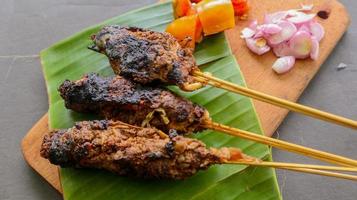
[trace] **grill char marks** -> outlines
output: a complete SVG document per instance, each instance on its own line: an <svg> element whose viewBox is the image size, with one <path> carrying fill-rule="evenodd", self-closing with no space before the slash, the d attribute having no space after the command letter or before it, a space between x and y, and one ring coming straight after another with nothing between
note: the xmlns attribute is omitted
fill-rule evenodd
<svg viewBox="0 0 357 200"><path fill-rule="evenodd" d="M186 48L182 48L176 39L168 33L163 33L132 27L122 27L113 25L103 27L97 35L93 36L94 48L107 56L115 73L126 77L136 82L143 84L153 83L158 81L167 84L177 85L182 89L186 90L185 84L191 84L195 82L190 75L191 72L197 68L191 49Z"/></svg>
<svg viewBox="0 0 357 200"><path fill-rule="evenodd" d="M203 143L197 140L180 136L175 136L169 137L156 129L135 127L118 121L112 121L102 120L100 121L86 121L77 123L74 127L66 130L53 131L45 136L41 149L41 156L47 159L52 163L64 167L80 167L104 169L120 175L145 178L183 179L194 175L198 170L202 170L207 168L213 164L221 163L234 157L237 158L237 155L243 156L238 149L230 149L226 148L218 149L207 149Z"/></svg>
<svg viewBox="0 0 357 200"><path fill-rule="evenodd" d="M90 74L77 81L66 81L60 86L59 90L60 94L65 101L66 107L77 112L88 113L96 113L108 119L119 120L131 124L140 126L143 125L150 125L168 133L170 129L175 129L181 134L185 133L198 132L204 129L200 126L207 120L209 120L208 113L204 108L172 93L164 88L154 88L146 86L142 86L134 83L120 76L105 78L100 77L96 74Z"/></svg>
<svg viewBox="0 0 357 200"><path fill-rule="evenodd" d="M71 107L75 107L77 112L92 113L97 113L97 115L101 105L97 104L108 98L108 87L110 79L101 78L96 75L92 73L84 76L82 80L78 81L74 84L75 83L68 80L63 82L59 89L60 94L65 100L65 105L67 108ZM64 93L67 96L63 96Z"/></svg>

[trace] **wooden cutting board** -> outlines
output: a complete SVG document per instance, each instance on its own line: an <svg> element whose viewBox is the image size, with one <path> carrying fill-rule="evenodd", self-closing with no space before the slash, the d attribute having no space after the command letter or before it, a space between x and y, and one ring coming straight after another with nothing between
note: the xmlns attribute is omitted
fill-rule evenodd
<svg viewBox="0 0 357 200"><path fill-rule="evenodd" d="M349 16L344 6L336 0L313 0L309 1L293 0L250 0L251 9L248 21L238 21L237 26L233 29L226 32L233 52L237 59L246 80L248 87L275 96L293 101L296 101L332 51L340 39L347 30L350 20ZM267 54L263 56L257 56L250 52L246 47L243 40L239 37L241 29L248 25L250 20L257 18L262 21L264 14L280 10L285 10L298 8L302 2L306 4L314 4L314 12L322 10L330 10L330 17L325 20L318 18L318 21L324 26L326 33L325 37L321 42L320 55L317 61L308 60L298 61L292 71L283 75L277 75L272 71L271 67L276 58L272 53ZM59 180L58 168L50 163L46 160L40 157L39 152L43 136L48 130L48 119L46 114L39 120L23 139L22 144L22 151L25 159L31 167L50 183L57 191L62 192ZM263 127L265 134L271 136L275 131L289 111L262 102L254 101L255 106Z"/></svg>

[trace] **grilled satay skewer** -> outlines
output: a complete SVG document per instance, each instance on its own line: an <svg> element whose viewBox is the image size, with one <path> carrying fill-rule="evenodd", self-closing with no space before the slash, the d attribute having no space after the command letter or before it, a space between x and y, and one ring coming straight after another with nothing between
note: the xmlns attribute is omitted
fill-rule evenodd
<svg viewBox="0 0 357 200"><path fill-rule="evenodd" d="M354 180L357 180L357 176L316 170L319 166L308 166L314 169L309 168L305 169L305 165L283 163L263 162L258 159L246 155L236 148L208 148L201 142L195 139L187 138L178 135L172 132L169 136L157 129L151 128L143 128L129 125L118 121L97 120L93 121L85 121L76 123L74 127L66 130L61 130L53 131L44 137L40 152L42 157L46 158L53 164L63 167L90 168L104 169L123 176L146 178L171 179L184 179L195 174L200 170L206 170L210 165L227 163L236 164L242 162L246 165L260 165L278 167L286 169L336 177ZM320 166L324 169L356 171L356 169Z"/></svg>
<svg viewBox="0 0 357 200"><path fill-rule="evenodd" d="M207 129L215 130L235 136L261 143L292 152L298 153L324 161L345 166L357 166L357 161L352 159L313 149L264 136L212 122L206 109L184 98L179 96L164 88L155 88L140 85L120 76L103 78L94 73L86 75L81 79L73 82L68 80L63 83L59 89L60 94L65 101L65 106L77 112L88 113L96 113L108 119L119 120L133 125L142 126L146 126L151 125L165 132L175 129L181 134L197 132Z"/></svg>
<svg viewBox="0 0 357 200"><path fill-rule="evenodd" d="M213 77L212 75L201 72L195 62L192 49L182 47L176 39L169 34L131 27L122 27L113 25L103 27L93 38L94 45L88 48L104 54L108 57L111 65L115 73L126 77L136 82L143 84L147 84L155 82L179 86L183 90L188 91L192 91L200 88L207 84L256 99L271 104L323 120L348 127L357 129L357 121L349 119L322 111L286 100L272 96Z"/></svg>

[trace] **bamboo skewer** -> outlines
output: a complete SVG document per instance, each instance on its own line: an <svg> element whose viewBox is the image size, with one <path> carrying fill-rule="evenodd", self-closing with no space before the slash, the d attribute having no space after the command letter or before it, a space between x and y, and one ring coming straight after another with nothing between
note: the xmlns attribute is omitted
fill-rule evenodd
<svg viewBox="0 0 357 200"><path fill-rule="evenodd" d="M317 150L299 145L264 136L233 128L210 121L211 122L206 122L206 128L230 134L231 135L254 141L292 152L297 153L323 161L347 167L311 165L290 163L270 162L259 162L241 161L227 162L227 164L236 164L265 167L269 167L319 175L345 179L350 180L357 181L357 176L353 175L339 173L326 171L324 170L337 171L343 171L356 172L357 168L350 168L353 167L357 167L357 161L352 159ZM349 119L338 116L312 108L261 93L250 89L227 82L201 72L195 72L195 79L200 82L205 84L209 84L218 88L224 89L246 96L268 103L301 113L312 117L355 129L357 128L357 122Z"/></svg>
<svg viewBox="0 0 357 200"><path fill-rule="evenodd" d="M353 120L326 112L313 108L299 104L286 100L276 97L259 92L254 90L225 81L205 73L198 71L194 71L192 74L194 75L196 80L202 83L209 84L215 87L220 88L249 97L277 106L284 108L312 117L329 122L330 122L347 127L357 129L357 121Z"/></svg>
<svg viewBox="0 0 357 200"><path fill-rule="evenodd" d="M300 154L330 163L348 167L357 167L357 160L355 160L341 156L317 150L299 145L280 140L261 135L259 135L246 131L219 124L211 121L207 121L204 126L206 128L226 133L233 136L237 136L246 139L271 146L277 148Z"/></svg>
<svg viewBox="0 0 357 200"><path fill-rule="evenodd" d="M355 175L346 174L333 172L329 172L331 171L343 171L356 172L357 168L340 167L328 166L313 165L303 164L290 163L272 162L264 162L266 161L259 162L255 162L247 161L241 160L243 161L234 161L226 162L226 164L232 164L245 165L261 167L270 167L274 168L287 170L300 172L312 174L325 176L338 178L350 180L357 181L357 176ZM331 170L329 171L325 171L327 170Z"/></svg>
<svg viewBox="0 0 357 200"><path fill-rule="evenodd" d="M329 171L338 171L357 172L357 168L343 167L330 166L318 165L300 164L296 163L271 162L257 160L255 159L249 160L251 159L240 159L242 160L230 161L225 162L225 164L232 164L243 165L259 167L270 167L274 168L300 172L319 175L350 180L357 181L357 176L355 175L345 174L341 173L331 172Z"/></svg>
<svg viewBox="0 0 357 200"><path fill-rule="evenodd" d="M346 179L350 180L357 181L357 176L353 175L339 173L331 172L320 170L305 168L290 168L282 167L281 169L289 170L294 171L302 172L307 173L319 175L332 177Z"/></svg>
<svg viewBox="0 0 357 200"><path fill-rule="evenodd" d="M245 165L261 167L270 167L274 168L281 169L306 173L319 175L338 178L350 180L357 181L357 176L355 175L346 174L327 171L324 170L343 171L349 171L356 172L357 168L351 168L327 166L311 165L300 164L290 163L268 162L261 162L255 163L257 162L243 161L233 161L231 162L226 162L226 164L232 164Z"/></svg>
<svg viewBox="0 0 357 200"><path fill-rule="evenodd" d="M319 170L337 171L356 172L357 172L357 168L349 167L328 166L320 165L304 164L294 163L274 162L261 161L259 162L253 161L249 161L242 159L243 160L225 162L227 163L225 164L237 164L242 165L257 166L264 167L283 168L305 168Z"/></svg>

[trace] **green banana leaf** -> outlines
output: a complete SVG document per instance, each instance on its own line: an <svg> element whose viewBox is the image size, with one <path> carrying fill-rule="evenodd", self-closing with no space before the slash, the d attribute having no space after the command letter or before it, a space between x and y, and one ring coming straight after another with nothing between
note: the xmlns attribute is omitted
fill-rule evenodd
<svg viewBox="0 0 357 200"><path fill-rule="evenodd" d="M124 199L212 199L229 200L233 199L260 200L281 199L274 170L267 168L258 168L235 165L217 165L184 181L152 180L142 180L116 176L105 171L89 169L60 169L60 176L65 200ZM51 128L69 128L77 121L99 118L96 116L84 115L67 110L57 91L58 86L66 79L74 80L89 72L97 72L104 76L113 74L106 57L85 48L91 43L89 36L95 33L105 24L116 24L142 27L162 31L172 19L171 3L162 3L139 9L111 19L82 31L46 49L41 52L41 60L46 81L50 104L49 113L49 123ZM258 134L263 134L251 99L219 89L208 86L192 93L183 93L173 86L169 88L206 107L209 111L214 121L254 132ZM245 86L244 80L235 59L232 55L224 34L219 34L207 38L196 48L195 57L202 70L210 72L215 76ZM267 146L211 131L206 131L193 136L203 141L209 146L219 147L224 146L239 147L247 154L263 159L270 160L270 151Z"/></svg>

